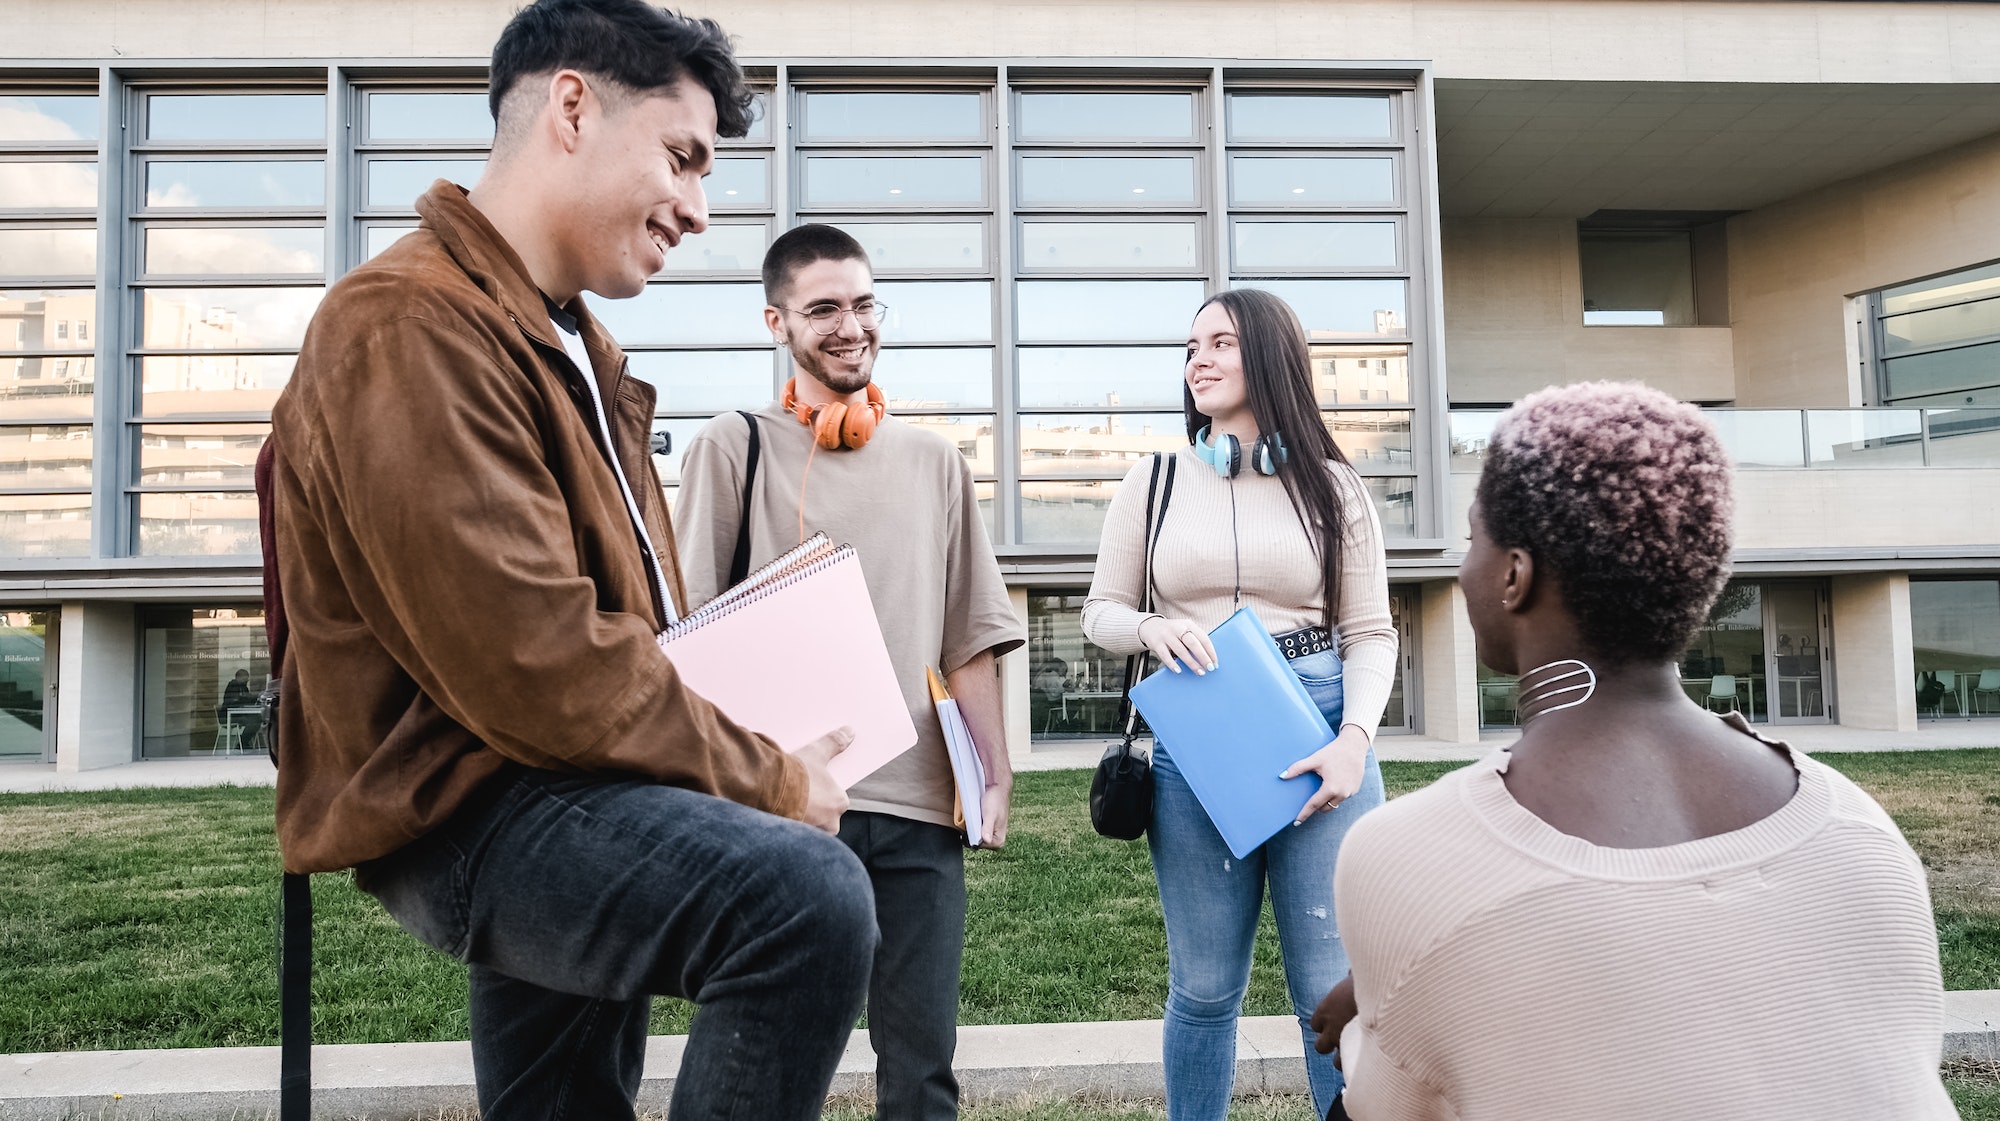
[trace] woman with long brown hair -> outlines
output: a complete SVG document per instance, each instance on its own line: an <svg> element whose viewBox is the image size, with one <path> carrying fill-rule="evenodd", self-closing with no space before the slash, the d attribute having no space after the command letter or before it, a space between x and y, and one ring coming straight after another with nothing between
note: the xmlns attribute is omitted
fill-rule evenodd
<svg viewBox="0 0 2000 1121"><path fill-rule="evenodd" d="M1175 453L1176 482L1151 544L1152 611L1143 611L1148 553L1146 506L1150 461L1134 466L1109 509L1082 628L1092 641L1117 653L1148 652L1172 671L1203 673L1216 665L1207 633L1240 607L1249 608L1271 633L1337 734L1333 741L1287 769L1287 778L1316 773L1321 784L1296 823L1237 861L1193 795L1171 754L1194 747L1156 743L1153 754L1154 808L1148 835L1167 928L1170 971L1164 1046L1169 1121L1222 1121L1232 1092L1237 1022L1249 975L1253 940L1267 881L1275 911L1289 990L1303 1034L1317 1000L1349 968L1337 934L1331 883L1335 857L1347 828L1384 798L1371 742L1393 684L1398 645L1387 601L1385 559L1378 519L1366 489L1321 422L1304 331L1290 307L1266 291L1248 289L1223 292L1204 303L1193 321L1183 373L1188 447ZM1329 1060L1305 1047L1310 1083L1322 1113L1339 1092L1342 1077Z"/></svg>

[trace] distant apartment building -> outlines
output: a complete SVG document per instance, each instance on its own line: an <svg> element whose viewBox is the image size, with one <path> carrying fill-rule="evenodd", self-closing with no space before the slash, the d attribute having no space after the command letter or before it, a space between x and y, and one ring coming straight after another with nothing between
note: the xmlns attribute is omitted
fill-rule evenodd
<svg viewBox="0 0 2000 1121"><path fill-rule="evenodd" d="M835 222L864 241L891 314L877 376L898 416L934 428L963 451L1031 643L1004 664L1013 747L1111 732L1125 661L1087 643L1077 625L1105 505L1135 459L1184 444L1179 343L1204 295L1239 284L1277 291L1308 327L1324 421L1365 478L1388 537L1392 602L1405 653L1385 729L1465 742L1516 719L1514 682L1479 665L1455 575L1486 435L1499 408L1546 383L1637 378L1708 409L1739 465L1736 579L1681 663L1691 698L1772 725L1828 721L1883 730L2000 712L2000 416L2000 4L1378 0L1075 0L1059 5L891 0L828 7L746 0L689 5L732 31L761 93L757 127L723 146L707 186L713 227L685 241L641 297L593 305L659 393L659 482L672 500L682 446L709 417L772 398L786 371L761 322L757 266L771 237L799 221ZM326 286L415 225L412 200L436 178L476 183L491 137L483 70L508 0L1 1L0 201L0 756L75 768L244 750L257 716L233 681L267 676L251 468L304 328Z"/></svg>

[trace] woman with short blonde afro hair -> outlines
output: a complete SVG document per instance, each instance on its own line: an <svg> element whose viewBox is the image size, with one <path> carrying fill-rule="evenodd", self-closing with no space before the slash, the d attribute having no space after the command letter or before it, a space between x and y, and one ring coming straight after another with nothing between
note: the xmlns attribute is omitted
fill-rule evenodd
<svg viewBox="0 0 2000 1121"><path fill-rule="evenodd" d="M1541 390L1524 398L1500 417L1492 434L1477 492L1485 527L1497 547L1525 549L1557 579L1587 643L1603 661L1653 660L1677 654L1701 625L1729 575L1733 509L1731 465L1712 428L1697 408L1637 383L1596 382Z"/></svg>

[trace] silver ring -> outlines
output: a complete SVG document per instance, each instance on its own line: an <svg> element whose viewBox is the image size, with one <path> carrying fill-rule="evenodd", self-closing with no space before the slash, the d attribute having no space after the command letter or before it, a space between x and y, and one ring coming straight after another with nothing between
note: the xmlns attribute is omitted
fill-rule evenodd
<svg viewBox="0 0 2000 1121"><path fill-rule="evenodd" d="M1190 629L1182 631L1180 636L1191 636L1197 633Z"/></svg>

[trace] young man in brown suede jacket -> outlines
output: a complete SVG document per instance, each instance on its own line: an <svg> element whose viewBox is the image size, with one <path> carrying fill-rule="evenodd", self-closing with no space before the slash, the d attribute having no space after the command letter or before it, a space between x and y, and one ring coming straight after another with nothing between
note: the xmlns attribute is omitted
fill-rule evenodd
<svg viewBox="0 0 2000 1121"><path fill-rule="evenodd" d="M702 185L716 136L742 136L751 99L720 29L634 0L540 0L513 18L495 48L490 83L497 135L486 174L472 193L440 181L417 203L423 226L328 291L273 419L272 517L289 634L277 823L288 871L346 869L413 935L469 963L472 1051L483 1118L632 1117L652 993L682 996L702 1005L672 1098L675 1118L814 1119L863 996L877 935L862 867L832 835L847 801L825 767L848 737L841 729L790 757L684 688L654 637L684 606L673 539L647 459L654 390L634 378L579 296L635 296L681 237L707 225Z"/></svg>

